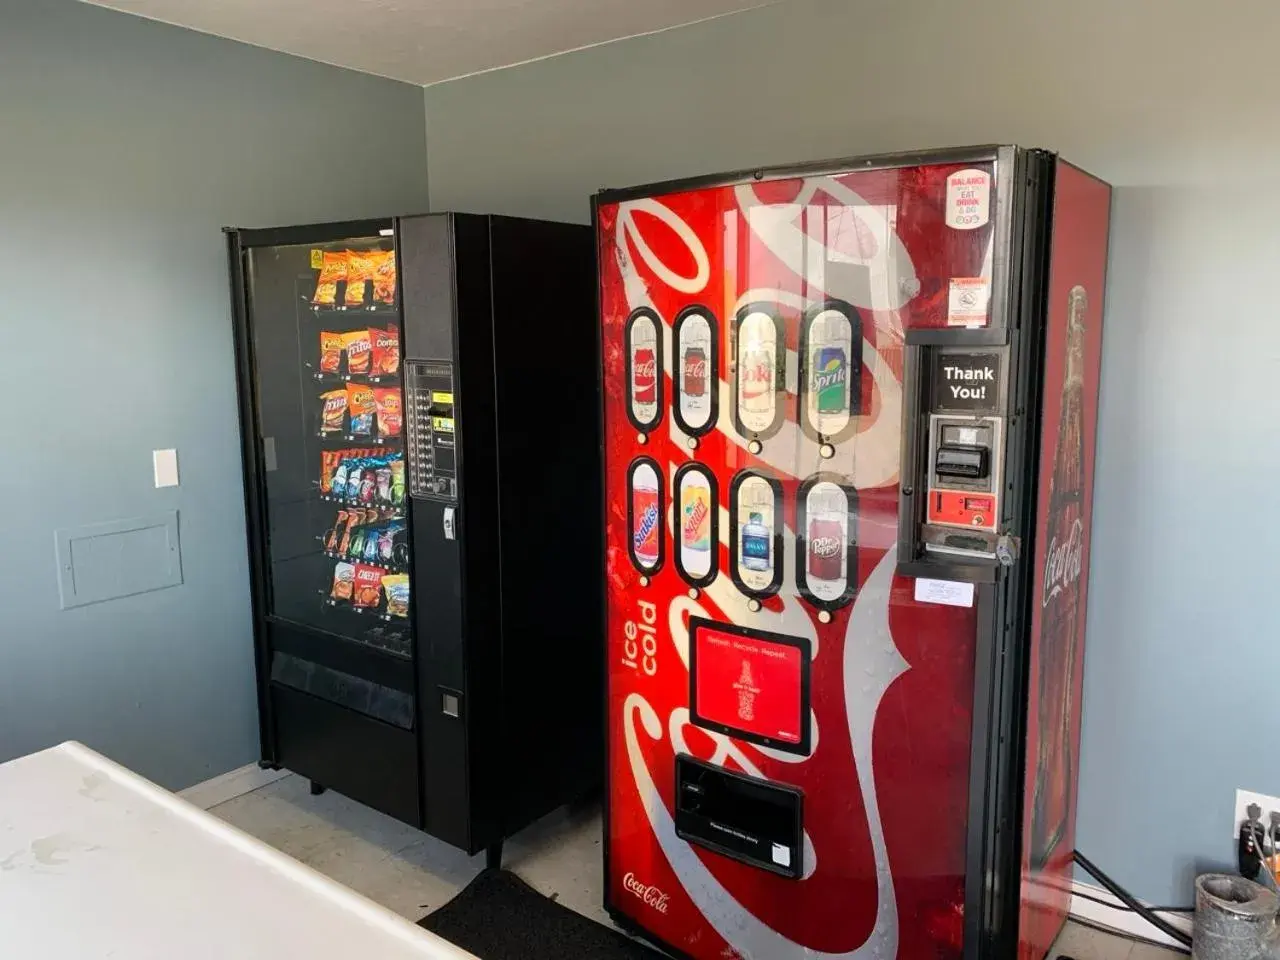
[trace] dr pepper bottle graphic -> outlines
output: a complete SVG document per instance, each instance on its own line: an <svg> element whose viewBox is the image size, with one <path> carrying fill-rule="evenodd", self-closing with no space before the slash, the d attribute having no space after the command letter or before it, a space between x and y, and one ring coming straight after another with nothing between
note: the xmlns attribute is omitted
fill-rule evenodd
<svg viewBox="0 0 1280 960"><path fill-rule="evenodd" d="M1084 339L1088 295L1081 285L1070 290L1061 407L1053 469L1049 487L1048 540L1043 578L1037 701L1038 745L1031 825L1031 865L1043 868L1066 834L1070 791L1076 775L1076 759L1073 754L1074 708L1074 677L1081 624L1079 620L1080 579L1084 541L1083 498L1084 453L1083 418Z"/></svg>

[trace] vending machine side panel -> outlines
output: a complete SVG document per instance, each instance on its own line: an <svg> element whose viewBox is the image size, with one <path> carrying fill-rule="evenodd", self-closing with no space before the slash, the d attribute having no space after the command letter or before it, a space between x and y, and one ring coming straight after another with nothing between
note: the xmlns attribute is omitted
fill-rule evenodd
<svg viewBox="0 0 1280 960"><path fill-rule="evenodd" d="M493 628L472 628L466 597L469 565L489 552L480 535L483 524L473 534L469 527L473 506L481 517L492 494L492 466L480 462L463 464L463 431L470 431L478 446L492 430L492 409L481 384L468 399L461 359L465 353L473 376L491 382L491 366L486 369L486 350L466 351L459 335L459 317L464 313L481 331L489 329L487 313L476 322L473 312L488 302L487 253L483 234L457 222L450 214L403 218L398 224L403 286L408 488L412 507L413 559L413 614L417 628L417 666L423 818L426 831L473 853L484 844L476 841L472 807L480 795L472 787L470 762L473 722L484 715L483 705L472 696L478 681L468 670L473 650L490 641Z"/></svg>
<svg viewBox="0 0 1280 960"><path fill-rule="evenodd" d="M1042 960L1061 928L1068 912L1074 841L1094 465L1111 190L1107 184L1059 159L1055 171L1043 370L1035 529L1027 559L1033 566L1028 674L1025 773L1022 816L1021 897L1018 960Z"/></svg>
<svg viewBox="0 0 1280 960"><path fill-rule="evenodd" d="M503 753L476 759L494 768L503 785L507 833L599 785L602 772L603 730L601 695L603 661L603 601L597 578L603 564L600 536L601 491L595 334L592 231L587 226L492 216L490 221L500 498L503 638L502 664L506 741Z"/></svg>

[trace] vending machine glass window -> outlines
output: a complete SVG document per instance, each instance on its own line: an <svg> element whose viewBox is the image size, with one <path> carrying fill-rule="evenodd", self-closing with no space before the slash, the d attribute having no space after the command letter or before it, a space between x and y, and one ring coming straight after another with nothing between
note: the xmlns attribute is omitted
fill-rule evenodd
<svg viewBox="0 0 1280 960"><path fill-rule="evenodd" d="M410 657L408 540L396 256L392 238L377 235L326 243L253 248L247 252L258 414L265 491L267 612L270 616L325 631L396 657Z"/></svg>

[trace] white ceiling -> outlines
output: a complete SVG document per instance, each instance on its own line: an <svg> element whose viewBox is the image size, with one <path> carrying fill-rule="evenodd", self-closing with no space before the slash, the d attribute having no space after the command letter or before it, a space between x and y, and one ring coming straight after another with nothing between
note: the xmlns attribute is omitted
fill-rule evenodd
<svg viewBox="0 0 1280 960"><path fill-rule="evenodd" d="M609 41L657 31L763 5L774 0L86 0L91 3L204 32L361 71L423 85L511 65Z"/></svg>

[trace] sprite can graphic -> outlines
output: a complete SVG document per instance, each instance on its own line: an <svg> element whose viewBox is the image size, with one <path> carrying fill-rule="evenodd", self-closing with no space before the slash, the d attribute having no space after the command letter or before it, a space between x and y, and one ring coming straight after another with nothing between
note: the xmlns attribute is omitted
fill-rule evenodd
<svg viewBox="0 0 1280 960"><path fill-rule="evenodd" d="M812 376L812 391L815 397L817 412L821 414L833 414L848 411L848 365L844 349L839 346L826 346L817 351L815 367Z"/></svg>

